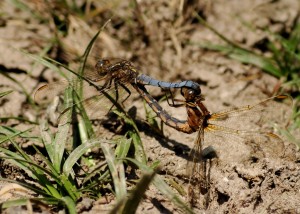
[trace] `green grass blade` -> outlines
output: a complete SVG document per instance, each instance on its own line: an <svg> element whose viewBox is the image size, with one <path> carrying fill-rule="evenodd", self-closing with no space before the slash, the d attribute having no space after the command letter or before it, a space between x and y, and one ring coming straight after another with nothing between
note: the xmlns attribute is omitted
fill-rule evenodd
<svg viewBox="0 0 300 214"><path fill-rule="evenodd" d="M61 201L59 200L54 198L50 198L44 197L46 198L28 198L12 200L7 201L0 204L0 206L2 209L6 209L11 207L20 206L26 206L28 201L35 203L42 203L44 202L49 205L59 205L57 204Z"/></svg>
<svg viewBox="0 0 300 214"><path fill-rule="evenodd" d="M5 71L1 71L0 69L0 74L1 74L5 77L13 82L20 87L20 88L25 95L27 100L29 100L30 103L33 103L33 101L30 95L27 91L25 87L24 87L22 83L17 80L10 75L9 74L9 73Z"/></svg>
<svg viewBox="0 0 300 214"><path fill-rule="evenodd" d="M242 47L233 42L229 39L224 36L211 26L203 20L200 16L196 14L198 21L213 32L229 45L225 46L201 45L208 49L220 51L226 54L230 57L234 59L238 60L242 62L254 65L262 69L268 73L278 78L283 76L287 76L291 71L292 60L296 58L295 52L297 41L299 38L297 27L296 28L294 37L287 40L283 38L278 35L274 35L281 44L282 48L278 49L275 43L270 42L268 45L269 50L273 55L270 57L265 57L262 55L257 54L253 51Z"/></svg>
<svg viewBox="0 0 300 214"><path fill-rule="evenodd" d="M127 157L127 155L129 151L132 141L131 139L122 138L118 141L116 151L115 149L116 158L122 159L126 157Z"/></svg>
<svg viewBox="0 0 300 214"><path fill-rule="evenodd" d="M10 127L4 126L0 126L0 135L1 133L0 141L0 145L10 140L16 138L14 137L30 138L30 136L28 135L24 135L28 132L34 128L29 128L23 131L20 131L16 129ZM1 136L2 135L4 136Z"/></svg>
<svg viewBox="0 0 300 214"><path fill-rule="evenodd" d="M265 57L254 54L244 53L246 52L237 51L239 52L234 52L228 55L232 58L238 60L243 63L251 64L261 68L262 69L272 75L276 77L281 77L282 75L281 70L276 67L274 61L271 60Z"/></svg>
<svg viewBox="0 0 300 214"><path fill-rule="evenodd" d="M81 142L85 142L89 139L95 136L94 131L92 125L92 124L84 107L81 102L82 98L79 97L77 92L75 92L73 93L77 95L76 96L75 104L80 114L81 118L78 119L78 127L80 135Z"/></svg>
<svg viewBox="0 0 300 214"><path fill-rule="evenodd" d="M67 195L71 197L73 201L77 201L81 196L81 194L78 190L75 183L69 176L65 176L63 173L60 177L61 178L61 182L62 188L60 189L64 189L67 193Z"/></svg>
<svg viewBox="0 0 300 214"><path fill-rule="evenodd" d="M34 147L37 153L38 154L39 154L42 159L47 165L50 169L50 170L55 176L60 178L59 182L56 183L60 186L60 189L64 189L71 198L75 201L80 197L80 194L77 189L75 183L72 179L72 178L63 174L61 176L56 170L54 167L54 166L50 161L46 159L36 147Z"/></svg>
<svg viewBox="0 0 300 214"><path fill-rule="evenodd" d="M30 124L37 125L38 125L38 123L34 121L32 121L28 119L21 116L17 117L19 116L9 116L7 117L0 117L0 122L5 121L12 119L13 120L17 120L21 122L26 122Z"/></svg>
<svg viewBox="0 0 300 214"><path fill-rule="evenodd" d="M147 160L143 145L139 134L139 131L136 125L133 120L124 113L117 110L115 110L114 113L115 113L120 117L124 119L125 123L134 128L133 129L133 130L128 131L127 133L132 140L135 150L135 158L139 161L145 163L146 163L146 159Z"/></svg>
<svg viewBox="0 0 300 214"><path fill-rule="evenodd" d="M0 98L1 98L13 92L13 90L7 90L9 91L0 92Z"/></svg>
<svg viewBox="0 0 300 214"><path fill-rule="evenodd" d="M124 206L123 212L122 212L123 214L130 213L136 213L138 206L143 198L143 197L149 186L153 180L156 173L154 172L156 171L154 171L147 173L143 174L143 175L138 183L134 189L131 193Z"/></svg>
<svg viewBox="0 0 300 214"><path fill-rule="evenodd" d="M37 187L32 184L27 183L18 181L16 180L1 178L0 176L0 181L5 182L14 183L19 185L36 193L37 194L41 195L45 197L51 197L51 195L50 195L41 189ZM5 157L4 158L5 160Z"/></svg>
<svg viewBox="0 0 300 214"><path fill-rule="evenodd" d="M67 207L68 211L69 214L76 214L76 205L74 201L69 197L65 196L67 197L63 197L62 196L61 201L63 201L65 206Z"/></svg>
<svg viewBox="0 0 300 214"><path fill-rule="evenodd" d="M98 37L99 35L104 29L111 20L109 19L102 27L94 36L90 42L89 43L83 55L83 63L81 67L80 73L79 73L82 77L84 73L84 69L86 65L87 59L92 48L94 44L94 43Z"/></svg>
<svg viewBox="0 0 300 214"><path fill-rule="evenodd" d="M127 194L126 183L125 172L122 160L116 160L114 154L109 146L111 146L110 145L106 143L102 143L104 144L101 144L101 148L105 156L113 181L116 197L118 201L122 200L126 195Z"/></svg>
<svg viewBox="0 0 300 214"><path fill-rule="evenodd" d="M47 174L58 183L60 183L60 179L55 172L52 172L48 170L31 160L31 157L26 154L19 146L19 145L14 142L14 141L10 139L10 141L18 152L21 154L17 156L21 157L16 159L14 154L12 157L6 157L6 159L12 159L16 162L22 164L24 168L25 167L27 171L31 172L42 186L46 192L47 192L54 197L59 198L61 197L55 186L49 181L45 174ZM1 150L4 151L3 148L0 147ZM6 153L8 155L12 153Z"/></svg>
<svg viewBox="0 0 300 214"><path fill-rule="evenodd" d="M266 57L255 54L254 52L246 51L243 49L236 48L231 46L224 45L204 44L194 43L190 43L192 44L196 44L203 48L209 49L210 50L219 51L233 59L238 60L243 63L251 64L261 68L262 69L267 72L274 76L279 77L283 76L282 75L281 70L277 68L275 61Z"/></svg>
<svg viewBox="0 0 300 214"><path fill-rule="evenodd" d="M72 151L71 153L66 160L63 166L63 171L66 176L68 176L72 170L73 167L76 162L80 159L82 155L88 151L90 149L96 146L100 146L102 144L107 143L107 140L99 139L101 140L96 139L92 139L83 144L82 144Z"/></svg>
<svg viewBox="0 0 300 214"><path fill-rule="evenodd" d="M94 36L89 43L83 55L83 61L78 72L79 73L74 72L71 73L76 73L77 78L78 82L78 88L77 92L78 94L79 100L82 100L83 94L83 81L84 71L89 54L95 42L99 35L110 21L109 19L102 27ZM81 104L81 102L78 102L80 111L83 119L79 121L79 130L81 138L81 141L84 142L89 138L94 137L94 133L91 121L90 121L84 108Z"/></svg>
<svg viewBox="0 0 300 214"><path fill-rule="evenodd" d="M47 58L40 56L28 53L24 51L21 51L27 56L28 56L39 63L52 70L53 71L54 71L64 78L67 79L69 78L65 75L65 73L56 65L60 65L57 63L53 63L53 61L56 62L53 59L52 62L48 60L50 58Z"/></svg>
<svg viewBox="0 0 300 214"><path fill-rule="evenodd" d="M48 126L48 123L45 121L41 121L40 124L40 131L42 140L45 147L47 151L49 157L52 163L54 163L54 158L55 150L53 145L54 139L53 135L52 135Z"/></svg>
<svg viewBox="0 0 300 214"><path fill-rule="evenodd" d="M65 113L64 117L66 117L62 124L59 124L57 132L55 136L54 145L54 153L51 155L54 155L54 163L53 161L54 166L58 173L61 169L61 166L66 144L67 144L68 136L70 129L72 111L69 111ZM66 108L67 108L73 104L72 89L71 87L68 87L65 92L64 99L64 104Z"/></svg>
<svg viewBox="0 0 300 214"><path fill-rule="evenodd" d="M15 152L13 152L4 148L0 147L0 151L7 156L2 157L2 159L9 158L8 160L14 165L25 171L28 175L34 179L38 179L37 178L31 171L26 164L23 163L19 161L17 161L13 160L16 159L24 159L21 155ZM13 159L10 159L12 158L10 157L15 158Z"/></svg>
<svg viewBox="0 0 300 214"><path fill-rule="evenodd" d="M163 127L159 127L159 125L156 119L157 117L156 113L152 110L146 102L147 101L143 101L144 111L145 109L146 120L150 126L150 127L156 131L158 132L156 133L163 134ZM163 99L165 99L165 97L159 100L160 103L162 100Z"/></svg>
<svg viewBox="0 0 300 214"><path fill-rule="evenodd" d="M128 134L129 136L132 140L133 144L135 148L135 158L139 161L145 164L146 164L147 160L146 154L144 149L142 141L140 137L139 133L138 133L134 131L129 131Z"/></svg>
<svg viewBox="0 0 300 214"><path fill-rule="evenodd" d="M23 199L19 199L6 201L0 204L1 210L2 212L4 208L5 209L12 207L21 206L26 206L29 200L30 202L30 199L29 199L25 198Z"/></svg>
<svg viewBox="0 0 300 214"><path fill-rule="evenodd" d="M296 139L296 137L291 134L288 130L283 129L279 129L280 134L284 136L289 140L287 141L294 143L300 150L300 139Z"/></svg>
<svg viewBox="0 0 300 214"><path fill-rule="evenodd" d="M34 145L33 144L33 148L35 149L37 155L39 155L39 156L42 160L43 161L44 161L51 172L57 177L59 177L59 171L55 171L57 170L55 169L53 163L40 152L38 148Z"/></svg>
<svg viewBox="0 0 300 214"><path fill-rule="evenodd" d="M12 1L7 1L9 2L15 6L17 8L24 11L29 13L35 18L42 21L47 21L47 19L41 14L37 12L39 11L31 9L26 3L23 2L25 1L17 0L10 0Z"/></svg>
<svg viewBox="0 0 300 214"><path fill-rule="evenodd" d="M44 173L47 174L57 182L60 183L60 178L55 176L53 173L47 170L41 166L36 163L35 163L32 161L25 160L12 157L3 157L6 159L12 159L18 162L20 162L28 165L26 165L28 169L27 170L32 172L36 177L39 183L42 184L42 187L45 192L53 197L57 198L61 198L61 196L57 189L48 179L44 174Z"/></svg>
<svg viewBox="0 0 300 214"><path fill-rule="evenodd" d="M248 52L250 51L246 49L231 41L231 40L224 36L220 33L214 28L207 23L200 15L195 12L194 11L194 15L198 21L202 24L207 28L217 35L220 38L232 47L235 48L246 51L247 52Z"/></svg>
<svg viewBox="0 0 300 214"><path fill-rule="evenodd" d="M154 177L153 183L158 190L162 193L171 201L177 206L181 209L186 213L190 213L192 214L193 212L186 204L183 200L182 201L174 191L173 193L173 191L163 179L161 176L158 175ZM148 173L153 171L153 169L142 163L141 163L134 159L130 158L126 158L126 160L130 161L136 165L143 171L146 173L148 172Z"/></svg>

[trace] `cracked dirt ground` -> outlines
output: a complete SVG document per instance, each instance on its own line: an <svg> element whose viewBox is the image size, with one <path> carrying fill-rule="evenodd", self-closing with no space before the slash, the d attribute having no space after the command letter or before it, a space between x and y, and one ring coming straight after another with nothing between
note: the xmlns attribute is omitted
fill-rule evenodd
<svg viewBox="0 0 300 214"><path fill-rule="evenodd" d="M30 97L42 82L50 82L60 79L58 75L19 51L20 49L39 55L44 49L50 57L68 62L71 67L74 60L73 55L82 53L92 37L113 14L112 20L100 35L92 55L99 57L116 57L130 60L140 67L142 72L158 79L169 81L192 80L201 84L202 92L205 96L205 103L211 112L257 102L270 96L279 83L277 79L252 66L242 64L218 53L198 48L202 41L217 43L221 42L217 36L198 22L193 16L193 11L197 11L212 26L225 36L235 42L247 47L257 47L268 35L263 29L267 27L273 32L289 32L299 13L299 0L289 0L268 1L264 0L248 0L182 1L178 0L168 1L139 1L139 11L144 19L140 20L128 1L104 1L94 2L95 6L100 8L97 16L85 21L71 14L59 18L68 20L68 35L59 35L63 47L52 46L48 51L49 44L54 37L53 23L46 24L26 11L17 9L11 1L7 0L0 3L1 12L0 25L0 67L3 72L20 82ZM210 182L211 188L207 213L300 213L300 155L294 144L285 141L286 152L283 157L275 154L262 156L252 154L252 158L244 158L251 153L247 145L228 144L228 142L218 142L218 145L212 145L218 150L219 158L211 162ZM184 178L186 163L186 155L188 148L192 148L196 133L190 135L180 133L166 126L164 130L165 137L154 136L141 128L142 139L149 162L160 160L161 174L167 179L173 179L186 189L188 183ZM12 94L1 99L0 116L22 116L35 122L42 113L30 107L21 87L10 79L2 75L0 81L0 91L15 90ZM147 190L145 198L138 208L138 213L179 213L178 209L152 186ZM98 213L109 208L103 201L83 201L77 207L83 213ZM50 9L41 1L27 1L29 7L43 15L47 19L50 15L49 11L58 9L54 3ZM129 99L130 106L136 106L138 120L145 120L142 100L133 95ZM20 171L0 162L3 166L1 169L3 174L10 173L11 178L20 176ZM186 117L184 109L169 108L165 101L161 105L178 118ZM12 119L5 121L5 125L25 130L29 125ZM272 112L274 118L280 118L287 107L282 104L282 108ZM23 189L19 195L5 194L0 201L26 194ZM150 93L156 97L162 97L162 92L157 89L151 89ZM113 135L109 130L100 127L102 134L108 138ZM201 205L197 205L194 210L197 214L202 212ZM30 146L30 142L22 142L26 146ZM299 133L293 132L299 139ZM2 184L3 188L11 184ZM180 8L182 2L186 3Z"/></svg>

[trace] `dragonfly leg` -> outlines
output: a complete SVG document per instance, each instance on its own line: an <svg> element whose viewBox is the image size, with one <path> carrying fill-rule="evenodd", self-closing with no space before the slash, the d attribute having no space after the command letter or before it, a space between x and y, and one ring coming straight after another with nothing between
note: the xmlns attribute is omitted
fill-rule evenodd
<svg viewBox="0 0 300 214"><path fill-rule="evenodd" d="M113 79L111 78L110 78L104 83L103 88L110 88L112 84ZM116 87L116 84L115 85Z"/></svg>
<svg viewBox="0 0 300 214"><path fill-rule="evenodd" d="M124 100L122 100L122 106L127 99L128 99L131 94L130 90L128 88L128 86L127 88L124 84L120 83L117 83L121 86L123 87L121 88L125 88L124 89L128 94ZM116 98L118 98L118 91L116 91Z"/></svg>
<svg viewBox="0 0 300 214"><path fill-rule="evenodd" d="M168 105L174 107L175 105L172 92L171 89L168 89L168 91L170 94L172 102L172 105L169 101L169 97L167 92L165 93Z"/></svg>
<svg viewBox="0 0 300 214"><path fill-rule="evenodd" d="M181 104L175 104L174 97L172 92L169 88L168 90L171 96L172 103L169 102L168 92L167 94L166 92L166 96L167 102L169 106L177 108L178 107L185 106L185 103Z"/></svg>

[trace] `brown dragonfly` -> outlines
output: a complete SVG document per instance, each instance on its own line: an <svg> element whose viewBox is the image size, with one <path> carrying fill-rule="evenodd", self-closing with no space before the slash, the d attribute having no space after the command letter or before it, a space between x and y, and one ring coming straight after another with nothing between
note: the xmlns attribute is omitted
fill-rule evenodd
<svg viewBox="0 0 300 214"><path fill-rule="evenodd" d="M195 204L201 194L207 196L203 201L203 207L208 207L209 193L209 174L206 165L206 160L216 156L216 151L221 154L225 151L218 150L218 143L224 142L228 142L228 147L235 145L242 145L244 144L249 146L253 156L257 153L261 153L261 155L275 156L279 157L284 154L284 143L282 139L274 133L273 124L284 124L291 114L293 100L290 96L284 95L279 95L266 99L255 104L231 108L214 113L210 113L203 102L205 97L201 94L200 85L198 90L186 87L181 87L181 93L185 100L176 100L185 103L174 107L185 105L187 113L187 120L178 120L167 113L147 91L142 84L135 88L148 104L161 119L163 122L179 131L186 133L190 133L197 132L197 136L195 141L194 146L189 155L187 167L187 173L190 183L188 191L189 199L191 206ZM211 143L216 149L207 149L203 151L203 142ZM285 114L285 118L272 118L274 112L281 114Z"/></svg>
<svg viewBox="0 0 300 214"><path fill-rule="evenodd" d="M104 115L116 105L120 97L126 97L122 100L122 104L130 95L132 90L137 91L141 96L161 119L166 124L182 132L189 133L194 132L186 121L179 120L169 115L147 91L145 86L149 85L159 87L163 89L182 88L189 88L198 93L201 93L200 85L197 83L189 80L178 82L168 82L157 80L146 75L140 73L136 67L129 61L121 59L101 59L96 64L94 70L86 72L82 77L85 81L85 88L87 89L84 93L86 97L81 101L91 119L96 118L100 118ZM34 98L37 103L47 103L52 100L56 96L62 93L68 86L75 87L74 81L59 81L50 84L46 84L37 89ZM173 98L171 95L172 102L171 106L175 105ZM63 113L67 111L64 109Z"/></svg>
<svg viewBox="0 0 300 214"><path fill-rule="evenodd" d="M179 88L185 87L190 88L201 93L199 84L190 80L178 82L168 82L157 80L151 77L144 74L139 73L137 68L129 61L121 59L115 58L109 59L99 59L95 66L95 70L85 72L84 76L80 77L84 79L89 84L101 92L104 90L112 88L117 91L119 87L123 88L130 96L130 90L125 86L129 84L134 85L149 85L159 87L164 89ZM53 94L57 94L67 87L65 86L71 82L64 81L51 84L47 84L39 88L35 94L35 100L42 101L45 97L47 92L50 96ZM104 84L100 85L98 84L104 81Z"/></svg>
<svg viewBox="0 0 300 214"><path fill-rule="evenodd" d="M257 152L263 155L274 156L280 156L284 154L284 143L282 139L274 133L272 128L274 124L282 124L289 118L293 101L291 97L286 95L278 95L264 100L252 105L248 105L228 109L211 114L203 103L204 99L202 95L196 91L190 88L183 88L181 91L186 103L186 108L188 116L187 122L191 129L198 132L193 148L190 153L187 168L187 173L190 183L188 190L189 200L192 205L195 205L201 194L205 196L202 202L203 207L207 208L209 200L209 186L210 184L209 173L206 162L211 158L217 156L216 153L226 155L226 148L218 148L218 145L226 143L227 149L231 149L233 144L237 146L244 144L249 145L252 150L251 155L255 156ZM204 144L215 147L211 149L211 154L203 152L203 148ZM271 119L274 113L279 111L287 117L283 118L275 118Z"/></svg>

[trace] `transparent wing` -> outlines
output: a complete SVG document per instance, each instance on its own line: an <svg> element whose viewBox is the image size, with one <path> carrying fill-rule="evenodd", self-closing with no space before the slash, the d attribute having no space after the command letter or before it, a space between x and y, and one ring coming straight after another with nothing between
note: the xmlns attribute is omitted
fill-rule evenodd
<svg viewBox="0 0 300 214"><path fill-rule="evenodd" d="M189 157L186 168L189 179L188 194L189 202L193 207L196 203L199 198L200 194L206 194L209 188L209 182L207 178L206 167L205 159L204 158L202 154L203 145L204 139L204 132L203 127L200 127L195 141L193 149L190 152Z"/></svg>
<svg viewBox="0 0 300 214"><path fill-rule="evenodd" d="M258 130L265 129L269 128L275 124L278 124L284 127L286 122L291 117L293 101L291 97L286 95L279 95L264 100L258 103L253 105L249 105L228 109L211 114L211 116L208 121L209 124L216 124L222 126L229 127L234 129L251 130Z"/></svg>
<svg viewBox="0 0 300 214"><path fill-rule="evenodd" d="M35 102L39 104L47 104L53 101L53 99L57 96L61 95L68 86L70 84L69 81L65 80L66 81L63 80L55 82L54 83L46 84L40 87L35 91L34 98Z"/></svg>
<svg viewBox="0 0 300 214"><path fill-rule="evenodd" d="M201 123L193 148L190 153L189 159L187 165L187 174L190 179L189 194L189 199L191 204L195 204L200 195L208 196L210 179L210 163L209 159L216 156L226 162L234 162L243 160L248 161L255 157L259 158L267 156L270 157L276 156L278 158L284 154L284 143L282 139L274 133L274 124L284 127L291 116L293 101L291 97L283 95L280 95L266 99L254 105L248 105L241 107L228 109L211 114L208 120ZM204 151L208 147L213 147L213 155L209 154L207 158ZM205 208L208 202L208 198L204 198L202 202ZM191 118L193 121L197 118Z"/></svg>
<svg viewBox="0 0 300 214"><path fill-rule="evenodd" d="M206 143L218 146L216 142L225 142L229 146L230 144L239 145L250 145L254 151L262 151L269 156L275 156L279 157L284 154L284 143L282 139L274 133L275 131L275 127L282 127L286 126L292 113L292 107L293 101L291 97L284 95L277 95L279 96L272 97L253 105L249 105L241 107L229 109L212 114L207 123L208 123L207 127L205 128L204 139Z"/></svg>
<svg viewBox="0 0 300 214"><path fill-rule="evenodd" d="M266 157L264 156L273 157L281 157L284 153L284 143L282 139L278 136L272 132L250 131L245 131L241 130L233 129L226 127L209 124L205 131L205 141L206 145L212 145L218 152L220 157L228 156L235 157L236 155L236 160L247 159L254 156L261 157Z"/></svg>
<svg viewBox="0 0 300 214"><path fill-rule="evenodd" d="M69 110L76 106L80 106L80 108L84 108L87 114L90 119L101 119L111 110L115 109L117 105L120 105L130 94L127 92L132 91L129 84L121 84L123 85L118 84L117 88L113 87L100 90L95 88L96 87L90 86L88 82L83 82L83 95L82 99L77 102L71 107L67 109L62 110L61 113L64 114ZM76 92L74 85L74 82L64 81L59 81L57 82L51 83L40 87L35 93L34 97L35 101L39 104L43 104L47 103L52 102L55 97L61 95L67 87L74 87L74 92Z"/></svg>

